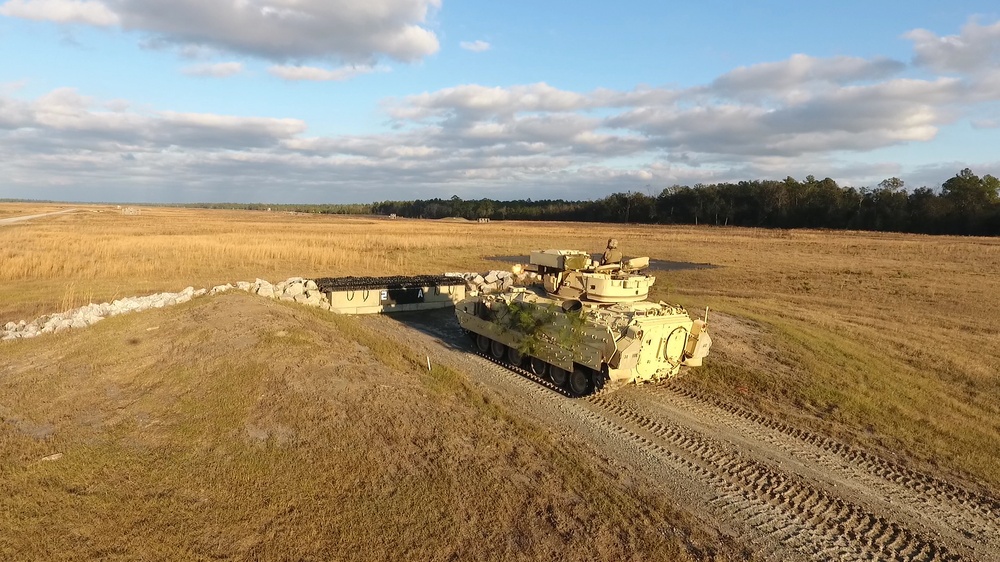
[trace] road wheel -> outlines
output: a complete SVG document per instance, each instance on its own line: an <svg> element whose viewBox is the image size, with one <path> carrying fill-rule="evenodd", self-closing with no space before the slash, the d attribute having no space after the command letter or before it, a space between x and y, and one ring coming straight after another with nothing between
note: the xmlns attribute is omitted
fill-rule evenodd
<svg viewBox="0 0 1000 562"><path fill-rule="evenodd" d="M507 354L507 359L512 365L517 366L521 366L524 359L524 355L514 347L508 347Z"/></svg>
<svg viewBox="0 0 1000 562"><path fill-rule="evenodd" d="M529 362L531 372L537 376L542 377L546 377L547 373L548 364L540 359L532 357Z"/></svg>
<svg viewBox="0 0 1000 562"><path fill-rule="evenodd" d="M577 367L569 374L567 387L571 395L578 397L586 395L591 391L593 382L591 374L587 369Z"/></svg>
<svg viewBox="0 0 1000 562"><path fill-rule="evenodd" d="M484 335L479 334L476 339L477 346L479 350L484 353L488 352L490 349L491 339Z"/></svg>
<svg viewBox="0 0 1000 562"><path fill-rule="evenodd" d="M496 341L492 341L490 347L491 354L495 359L502 360L505 358L507 351L507 346L500 342Z"/></svg>
<svg viewBox="0 0 1000 562"><path fill-rule="evenodd" d="M554 365L549 365L549 376L552 382L556 385L561 387L565 385L569 377L567 371Z"/></svg>

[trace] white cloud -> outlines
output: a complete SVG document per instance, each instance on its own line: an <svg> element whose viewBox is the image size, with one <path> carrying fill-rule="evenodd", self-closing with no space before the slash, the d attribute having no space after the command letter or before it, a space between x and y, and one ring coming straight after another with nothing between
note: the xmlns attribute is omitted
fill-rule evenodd
<svg viewBox="0 0 1000 562"><path fill-rule="evenodd" d="M17 92L22 90L28 85L29 81L26 79L15 80L17 81L4 82L0 82L0 94L7 94Z"/></svg>
<svg viewBox="0 0 1000 562"><path fill-rule="evenodd" d="M118 99L103 105L111 110L96 109L101 105L71 88L59 88L31 101L0 98L0 131L7 129L7 135L0 134L0 144L9 149L16 148L30 154L35 151L74 149L94 153L124 145L134 147L137 152L211 148L237 150L249 147L277 146L281 141L297 136L307 129L302 120L170 112L141 113L128 110L127 102ZM23 142L25 146L13 147L11 142Z"/></svg>
<svg viewBox="0 0 1000 562"><path fill-rule="evenodd" d="M120 17L104 3L98 0L9 0L0 7L0 15L35 20L45 20L63 23L78 23L104 27L114 26L120 23Z"/></svg>
<svg viewBox="0 0 1000 562"><path fill-rule="evenodd" d="M1000 128L1000 118L987 118L983 119L975 119L971 121L972 127L976 129L996 129Z"/></svg>
<svg viewBox="0 0 1000 562"><path fill-rule="evenodd" d="M717 78L712 85L715 90L736 94L748 91L766 91L779 93L798 90L816 84L823 86L849 84L854 82L883 79L900 72L906 67L904 63L885 58L867 59L843 56L830 58L817 58L801 54L797 54L784 61L764 63L738 68Z"/></svg>
<svg viewBox="0 0 1000 562"><path fill-rule="evenodd" d="M220 63L207 63L191 65L182 69L183 73L190 76L205 77L227 77L241 74L244 70L244 65L239 62L224 62Z"/></svg>
<svg viewBox="0 0 1000 562"><path fill-rule="evenodd" d="M389 107L389 114L397 118L413 120L443 116L456 112L483 114L510 114L522 111L568 111L584 108L589 103L587 97L581 94L558 89L542 83L528 85L514 86L509 88L491 87L473 84L448 88L435 92L411 96Z"/></svg>
<svg viewBox="0 0 1000 562"><path fill-rule="evenodd" d="M975 21L969 21L958 35L939 36L925 29L917 29L903 35L914 42L915 63L943 73L969 73L995 68L1000 62L1000 21L984 27Z"/></svg>
<svg viewBox="0 0 1000 562"><path fill-rule="evenodd" d="M149 34L152 38L147 44L172 44L184 49L210 48L258 57L282 63L310 59L337 60L367 64L383 56L406 62L416 61L436 52L440 47L435 33L424 26L430 12L440 7L440 0L366 0L362 2L315 0L235 0L226 1L174 0L167 5L161 0L9 0L0 7L0 13L8 16L65 23L80 23L106 27L113 26Z"/></svg>
<svg viewBox="0 0 1000 562"><path fill-rule="evenodd" d="M491 48L491 43L481 40L477 40L475 41L464 41L460 42L460 46L462 49L474 52L485 52Z"/></svg>
<svg viewBox="0 0 1000 562"><path fill-rule="evenodd" d="M231 116L210 114L164 112L157 114L146 122L145 137L154 146L210 147L238 149L242 147L256 147L275 146L282 140L291 138L306 131L306 125L302 120Z"/></svg>
<svg viewBox="0 0 1000 562"><path fill-rule="evenodd" d="M873 185L888 176L898 176L917 186L896 163L864 161L879 158L870 151L906 144L932 142L943 127L962 119L979 128L996 127L995 110L1000 97L1000 72L983 67L967 74L937 76L925 70L921 78L899 78L900 63L887 59L795 57L733 70L707 84L690 88L640 87L630 90L567 91L545 83L501 86L466 84L383 101L393 129L379 134L306 136L307 123L294 119L136 110L123 100L101 102L64 88L26 102L0 92L0 173L11 185L70 184L116 185L148 183L174 195L167 185L197 185L224 195L231 185L266 185L261 198L269 201L297 190L317 189L310 198L373 199L474 193L480 196L519 197L555 196L594 197L616 190L754 178L815 175L854 185ZM341 80L383 68L364 64L330 69L299 64L274 64L268 71L287 80ZM297 14L277 11L267 17L296 19ZM944 179L963 167L948 163Z"/></svg>
<svg viewBox="0 0 1000 562"><path fill-rule="evenodd" d="M347 66L335 69L329 69L307 66L273 65L267 71L272 75L289 81L344 81L362 75L378 71L386 71L386 67L360 66Z"/></svg>

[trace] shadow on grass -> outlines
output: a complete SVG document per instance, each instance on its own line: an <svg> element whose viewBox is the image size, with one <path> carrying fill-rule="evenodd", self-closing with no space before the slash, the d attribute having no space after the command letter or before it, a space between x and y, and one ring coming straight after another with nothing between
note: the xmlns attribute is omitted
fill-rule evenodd
<svg viewBox="0 0 1000 562"><path fill-rule="evenodd" d="M386 317L434 338L435 342L448 349L475 354L475 347L472 341L459 325L453 307L432 310L399 312L383 315Z"/></svg>
<svg viewBox="0 0 1000 562"><path fill-rule="evenodd" d="M449 307L443 309L385 314L385 316L404 325L434 338L434 342L446 349L468 354L472 356L478 356L478 350L472 340L459 325L453 308ZM509 370L509 375L523 378L532 382L545 389L557 394L565 395L526 376L513 370Z"/></svg>

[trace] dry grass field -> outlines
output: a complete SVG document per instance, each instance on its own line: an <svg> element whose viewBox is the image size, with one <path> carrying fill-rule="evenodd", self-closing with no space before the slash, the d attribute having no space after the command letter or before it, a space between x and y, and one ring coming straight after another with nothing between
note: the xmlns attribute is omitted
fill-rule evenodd
<svg viewBox="0 0 1000 562"><path fill-rule="evenodd" d="M590 464L578 451L580 443L565 442L505 414L467 384L460 374L438 366L428 373L422 359L367 333L355 320L237 293L107 321L94 329L28 341L3 349L5 365L0 371L0 454L0 560L478 560L715 559L717 539L693 528L673 506Z"/></svg>
<svg viewBox="0 0 1000 562"><path fill-rule="evenodd" d="M510 265L489 259L544 247L601 250L608 236L619 237L625 253L670 261L708 263L718 267L660 273L654 297L682 302L693 311L711 306L733 341L682 381L690 388L872 448L887 457L998 493L1000 482L1000 240L869 233L511 222L426 221L155 208L127 218L108 208L82 207L82 212L0 227L0 323L127 296L261 278L276 281L292 276L384 275L494 269ZM85 442L97 462L73 461L74 478L59 476L48 465L35 471L3 469L4 495L23 487L39 491L36 496L13 496L16 513L36 513L35 520L3 520L3 526L22 525L25 533L40 531L57 490L69 490L78 506L114 514L92 528L61 520L61 530L84 541L151 517L162 507L219 518L198 529L186 529L182 517L166 520L155 538L167 552L178 553L170 536L194 531L202 538L192 556L265 554L251 536L291 536L289 527L269 528L265 514L286 514L283 525L315 507L341 505L354 483L369 491L388 484L413 495L393 496L392 508L419 518L461 506L471 518L472 498L455 498L436 480L408 472L421 456L413 449L376 476L355 475L357 467L374 461L359 451L332 459L310 453L315 447L336 448L339 437L325 434L330 409L317 409L301 398L277 398L284 388L313 384L307 370L334 367L278 354L273 365L264 351L243 359L240 348L268 349L276 336L262 333L216 347L196 340L199 322L221 321L193 303L190 307L107 321L86 335L66 334L0 347L0 362L22 366L0 382L1 455L25 461L49 454L50 446L31 435L68 424L76 429L58 438ZM363 360L357 346L377 348L355 324L280 306L281 324L310 354L335 345L369 364L358 384L386 383L376 372L387 365L427 388L401 404L379 402L386 412L400 408L431 427L426 411L446 411L475 430L462 438L496 443L493 453L565 482L580 464L571 451L487 405L451 374L432 379L384 353ZM611 480L606 487L568 484L545 491L539 501L570 502L584 493L602 498L569 523L582 532L608 513L653 523L665 516L683 529L683 520L643 505ZM414 442L451 451L447 435L404 435L368 419L344 438L392 447ZM386 518L364 531L354 520L388 499L376 494L334 516L342 530L375 540L380 530L414 536ZM678 548L680 541L645 542L642 535L606 538L606 555L625 542L652 559ZM175 498L166 493L186 471L209 473L212 488ZM222 374L214 380L173 389L153 375L167 369L183 382L203 367ZM445 550L426 552L414 538L410 550L375 549L360 557L404 555L410 558L447 558ZM321 530L305 525L291 558L324 540ZM206 433L206 425L259 442L259 447L244 448ZM275 305L251 304L229 296L211 302L240 304L251 314L274 314ZM248 505L246 520L224 524L221 516L236 505ZM58 364L59 377L35 380L31 366ZM553 507L501 504L498 517ZM0 204L0 217L37 212L27 205ZM119 363L124 351L142 366L133 380ZM75 399L99 373L103 395ZM127 499L138 501L139 512L115 514L114 505ZM524 492L515 481L512 488L485 491L490 499ZM321 474L350 474L346 481L315 481L317 463ZM310 508L295 502L292 486L306 490ZM149 412L150 428L135 426L135 412ZM562 542L533 539L539 554ZM476 537L451 534L447 540L470 546ZM462 408L428 409L428 405L457 400ZM503 450L514 434L528 449ZM266 490L253 483L264 477L281 481ZM454 467L425 466L420 469L455 474ZM358 402L343 408L364 408L367 394L359 391ZM245 531L245 542L225 543ZM309 335L313 324L322 326L321 335ZM168 327L187 322L187 333ZM233 403L212 402L232 393ZM369 476L390 482L356 482ZM696 547L691 557L711 555ZM460 477L455 486L476 486ZM126 332L140 333L134 346Z"/></svg>

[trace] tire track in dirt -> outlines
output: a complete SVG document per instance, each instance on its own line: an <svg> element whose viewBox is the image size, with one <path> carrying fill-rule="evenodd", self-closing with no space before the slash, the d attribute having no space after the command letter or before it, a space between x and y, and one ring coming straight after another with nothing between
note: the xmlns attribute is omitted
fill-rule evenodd
<svg viewBox="0 0 1000 562"><path fill-rule="evenodd" d="M741 495L746 497L733 482L748 482L753 491L764 498L769 504L792 511L794 516L782 525L774 526L774 515L751 510L741 499L736 502L739 513L761 523L757 525L767 539L775 539L786 544L797 542L799 549L815 557L833 556L838 560L854 555L863 559L920 560L960 560L946 548L918 536L900 525L827 493L791 479L786 472L778 472L758 462L724 453L718 444L678 425L652 420L616 402L613 393L601 393L588 398L589 402L620 418L620 427L607 426L624 437L630 436L620 430L630 423L693 453L701 460L708 461L708 467L699 468L678 458L686 468L729 492L712 501L723 507ZM747 428L744 419L736 423L711 412L703 404L696 404L690 410L720 421L795 455L803 454L800 449ZM566 395L564 390L522 368L509 365L483 353L476 353L484 359L499 365L558 393ZM937 508L929 512L930 516L943 516L955 525L975 525L980 539L990 536L989 524L976 524L965 518L956 519L953 511ZM642 449L654 444L654 455L667 452L648 438L641 438L636 442ZM865 548L857 549L839 539L843 536L860 539ZM809 532L809 525L815 526L821 523L825 537ZM712 472L711 468L722 468L730 477L729 481ZM909 499L928 505L933 503L912 493ZM843 464L826 461L823 466L841 468ZM822 456L813 455L810 460L825 461ZM606 425L602 419L593 419L597 424ZM642 392L657 387L643 386ZM809 540L803 540L803 534L809 535ZM634 429L631 435L640 436ZM866 482L876 485L880 482Z"/></svg>
<svg viewBox="0 0 1000 562"><path fill-rule="evenodd" d="M980 531L1000 540L1000 500L958 486L832 439L744 409L681 387L675 382L650 387L654 393L684 408L700 411L715 420L735 428L749 427L741 422L733 423L734 417L759 427L748 431L779 446L784 445L783 440L774 437L778 434L805 443L825 453L816 455L816 461L829 464L831 468L841 468L846 461L852 468L859 469L897 486L892 491L910 492L922 499L918 500L929 505L935 502L945 503L960 511L967 512L966 519L956 522L985 527Z"/></svg>
<svg viewBox="0 0 1000 562"><path fill-rule="evenodd" d="M974 550L988 549L995 553L1000 551L1000 504L997 500L908 468L829 438L680 388L675 382L661 385L645 387L641 390L688 412L697 412L702 419L734 430L747 438L763 442L822 468L841 485L852 486L861 493L873 491L878 493L877 501L890 497L893 511L905 511L905 515L926 525L938 526L942 523L955 532L957 540L970 543Z"/></svg>
<svg viewBox="0 0 1000 562"><path fill-rule="evenodd" d="M742 415L669 384L638 387L573 401L537 382L529 372L477 356L457 326L418 323L417 330L389 319L373 319L372 325L398 341L408 341L423 348L437 360L467 372L477 385L485 387L518 413L588 445L595 456L624 473L640 476L687 508L693 517L752 546L756 555L765 560L909 560L925 562L996 558L998 551L989 539L994 509L990 499L928 475L923 475L788 425L761 423L751 411ZM914 516L901 517L870 498L885 500L890 494L912 510L928 510L918 522ZM969 524L968 535L956 526ZM935 513L944 513L946 517L934 522ZM907 489L909 481L919 485Z"/></svg>
<svg viewBox="0 0 1000 562"><path fill-rule="evenodd" d="M0 219L0 226L13 224L33 220L44 217L75 212L78 209L67 209L59 211L39 214L18 216Z"/></svg>
<svg viewBox="0 0 1000 562"><path fill-rule="evenodd" d="M607 397L598 397L591 402L618 420L621 426L653 444L669 447L691 461L692 472L701 477L709 479L723 492L712 502L722 510L743 516L767 538L787 544L794 540L797 549L815 558L941 561L961 559L947 548L861 506L828 493L793 474L763 463L697 432L677 424L649 418ZM734 501L748 498L781 513L793 524L772 529L773 522L758 512L748 514L743 501Z"/></svg>

